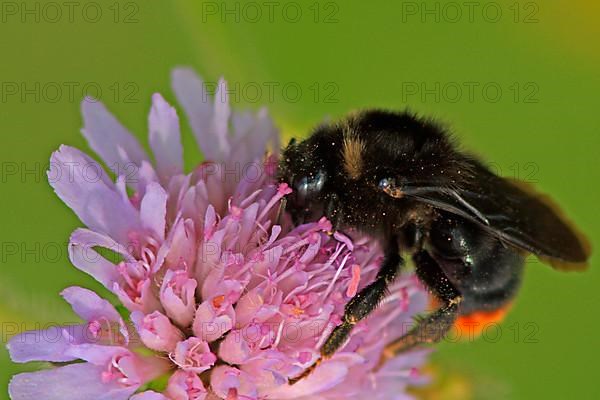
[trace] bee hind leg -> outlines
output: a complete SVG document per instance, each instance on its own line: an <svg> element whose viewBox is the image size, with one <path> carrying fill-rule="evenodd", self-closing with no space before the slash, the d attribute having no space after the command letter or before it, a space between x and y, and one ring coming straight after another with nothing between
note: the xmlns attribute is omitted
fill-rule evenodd
<svg viewBox="0 0 600 400"><path fill-rule="evenodd" d="M449 280L434 259L426 251L420 251L413 256L417 276L443 304L440 308L418 320L415 326L403 336L388 344L384 349L379 364L379 368L389 359L420 344L433 343L442 340L453 325L459 313L459 305L462 300L461 294Z"/></svg>

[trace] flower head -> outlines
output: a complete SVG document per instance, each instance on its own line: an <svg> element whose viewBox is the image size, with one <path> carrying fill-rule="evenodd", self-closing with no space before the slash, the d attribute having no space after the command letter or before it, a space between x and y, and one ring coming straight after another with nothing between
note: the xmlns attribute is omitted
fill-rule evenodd
<svg viewBox="0 0 600 400"><path fill-rule="evenodd" d="M401 335L414 314L424 309L427 295L411 276L400 277L377 312L356 326L348 342L336 355L320 364L313 373L293 386L287 380L298 375L319 357L319 347L341 319L346 302L375 277L383 256L377 243L359 235L330 234L331 224L325 219L295 227L287 219L277 220L281 199L292 191L288 186L274 182L279 137L264 109L255 114L230 111L225 82L219 82L214 103L207 102L207 92L202 82L191 70L177 69L172 76L175 93L186 112L206 161L189 173L184 173L178 116L159 94L154 95L149 120L149 140L154 163L133 136L99 103L87 98L82 106L85 125L82 131L92 148L116 174L115 180L94 160L75 148L63 146L52 155L48 177L58 196L77 214L87 228L74 231L69 242L69 257L76 267L92 276L113 293L127 312L120 313L107 301L87 289L72 286L62 294L85 323L16 335L7 345L15 362L38 360L74 363L41 371L16 375L9 385L12 399L228 399L322 399L364 395L382 399L402 397L406 385L422 379L415 372L427 354L422 351L401 355L378 369L378 361L385 344ZM113 261L97 248L109 249L115 256Z"/></svg>

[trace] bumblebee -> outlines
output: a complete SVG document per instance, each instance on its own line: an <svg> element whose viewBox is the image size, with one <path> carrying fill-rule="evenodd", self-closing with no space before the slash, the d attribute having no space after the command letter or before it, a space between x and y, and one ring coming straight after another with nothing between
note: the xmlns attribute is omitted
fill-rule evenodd
<svg viewBox="0 0 600 400"><path fill-rule="evenodd" d="M354 325L371 313L383 299L388 287L405 267L404 253L412 257L416 275L438 301L439 307L416 322L412 328L383 351L385 358L424 343L440 341L452 326L474 316L496 318L503 314L518 290L526 257L531 253L554 268L562 270L584 270L590 254L588 242L562 215L558 208L547 196L537 193L524 183L495 175L478 159L459 148L444 127L432 120L419 117L411 113L370 110L353 114L341 121L320 126L303 142L292 140L283 151L278 171L278 180L294 188L285 205L296 225L326 216L335 229L363 232L382 242L384 258L375 280L354 296L346 306L342 322L333 331L320 349L321 359L330 357L345 343ZM318 362L291 383L306 376Z"/></svg>

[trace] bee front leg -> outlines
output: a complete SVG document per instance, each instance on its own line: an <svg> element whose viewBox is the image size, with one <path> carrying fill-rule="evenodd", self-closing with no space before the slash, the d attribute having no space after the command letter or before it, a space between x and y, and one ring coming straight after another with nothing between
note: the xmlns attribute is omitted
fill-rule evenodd
<svg viewBox="0 0 600 400"><path fill-rule="evenodd" d="M461 294L450 281L434 259L426 251L420 251L413 256L417 276L443 304L440 308L428 315L418 320L415 326L406 334L385 347L379 365L380 367L389 359L402 352L424 343L434 343L442 340L453 325L458 315L460 304L462 300Z"/></svg>
<svg viewBox="0 0 600 400"><path fill-rule="evenodd" d="M284 212L285 213L287 205L287 198L283 197L280 202L276 216L275 221L275 225L281 225L283 216Z"/></svg>
<svg viewBox="0 0 600 400"><path fill-rule="evenodd" d="M307 369L300 375L289 380L290 385L309 375L319 364L322 360L330 357L341 347L346 343L354 326L361 320L367 316L379 305L386 295L388 286L392 283L397 276L400 268L405 263L399 254L398 241L396 236L392 236L387 241L388 244L385 253L385 257L376 278L371 284L364 288L347 303L341 324L334 329L320 349L320 357L312 366Z"/></svg>

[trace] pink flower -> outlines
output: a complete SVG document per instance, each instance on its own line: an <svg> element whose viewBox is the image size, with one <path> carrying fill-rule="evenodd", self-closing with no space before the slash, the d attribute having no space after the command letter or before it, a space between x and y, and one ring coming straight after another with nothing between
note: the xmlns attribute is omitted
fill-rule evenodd
<svg viewBox="0 0 600 400"><path fill-rule="evenodd" d="M70 236L69 251L71 262L113 292L126 310L127 321L105 300L85 288L67 288L62 294L85 323L16 335L7 344L13 361L84 362L13 376L9 389L11 399L105 399L166 400L241 399L336 399L342 397L405 398L407 385L423 381L414 371L425 361L425 350L404 354L376 369L384 345L405 331L415 313L425 310L427 295L411 276L400 277L379 309L356 326L348 342L333 358L323 361L311 375L292 386L286 383L318 359L320 345L338 323L350 298L374 279L383 255L377 243L356 233L330 235L331 225L326 219L294 227L287 218L276 222L281 199L292 191L285 184L274 183L279 137L264 109L255 114L230 111L225 81L219 82L214 103L206 102L207 94L202 82L191 70L179 69L173 73L173 88L186 113L206 161L186 175L183 170L183 155L177 113L159 94L154 95L149 118L149 141L154 163L134 137L99 103L87 98L83 103L84 134L90 145L117 177L114 181L100 164L75 148L63 146L52 155L49 179L58 196L77 214L87 228L79 228ZM153 381L159 377L167 383L161 394Z"/></svg>
<svg viewBox="0 0 600 400"><path fill-rule="evenodd" d="M172 356L172 361L185 371L189 371L197 373L201 373L206 370L211 368L217 360L217 358L211 351L208 343L205 341L196 337L191 337L186 340L178 343Z"/></svg>
<svg viewBox="0 0 600 400"><path fill-rule="evenodd" d="M158 311L153 312L145 315L139 311L135 311L131 313L131 318L142 341L148 348L158 351L169 352L173 350L177 344L183 337L182 332L172 324L170 320L165 315Z"/></svg>
<svg viewBox="0 0 600 400"><path fill-rule="evenodd" d="M165 393L168 399L177 400L203 400L207 397L207 392L199 376L193 372L186 372L178 369L170 378Z"/></svg>
<svg viewBox="0 0 600 400"><path fill-rule="evenodd" d="M195 292L197 285L197 280L190 278L186 270L167 270L164 277L162 285L160 289L160 300L168 316L180 327L185 327L190 325L194 317L196 307L195 296Z"/></svg>

